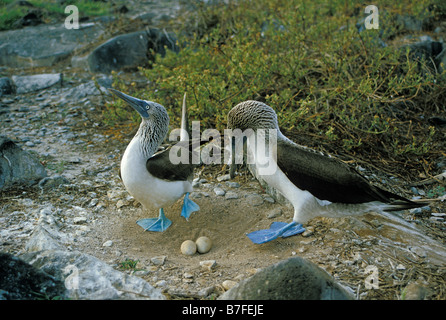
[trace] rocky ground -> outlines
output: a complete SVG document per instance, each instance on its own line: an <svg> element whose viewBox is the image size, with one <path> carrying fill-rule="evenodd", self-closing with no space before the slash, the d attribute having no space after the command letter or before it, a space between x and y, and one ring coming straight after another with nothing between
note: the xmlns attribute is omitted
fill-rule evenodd
<svg viewBox="0 0 446 320"><path fill-rule="evenodd" d="M135 222L140 218L157 216L157 212L145 212L126 192L118 176L119 160L136 129L135 125L116 127L105 126L100 120L105 100L111 99L104 88L112 85L110 76L93 74L81 68L73 68L64 61L53 66L36 69L2 69L8 75L32 73L62 73L64 80L48 88L1 97L0 109L1 133L14 141L23 149L33 153L46 168L49 179L32 187L18 187L2 192L0 207L0 251L19 256L29 251L26 247L36 228L42 224L57 231L59 242L67 251L90 254L116 269L143 279L172 299L214 299L240 281L250 277L261 269L293 256L298 256L310 260L331 274L337 282L344 286L358 299L402 299L409 296L421 299L444 299L446 295L445 267L446 255L444 232L445 224L444 203L440 202L422 210L399 213L397 219L371 213L361 217L348 217L337 219L319 217L310 221L304 234L259 245L252 244L244 234L255 230L266 228L274 221L291 221L293 208L274 200L246 170L240 170L235 180L228 179L226 167L218 166L200 167L195 174L195 191L191 196L201 209L187 221L180 217L181 200L165 211L174 224L164 233L145 232ZM214 244L208 253L189 256L181 254L180 247L184 240L196 240L199 236L208 236ZM397 179L383 176L389 187L401 188ZM121 73L121 78L133 81L138 74ZM381 173L365 171L368 176ZM98 89L93 78L102 86Z"/></svg>

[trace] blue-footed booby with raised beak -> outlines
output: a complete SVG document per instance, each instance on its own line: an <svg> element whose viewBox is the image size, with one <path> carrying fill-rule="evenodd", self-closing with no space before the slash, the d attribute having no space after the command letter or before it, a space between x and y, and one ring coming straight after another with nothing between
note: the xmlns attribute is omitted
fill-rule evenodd
<svg viewBox="0 0 446 320"><path fill-rule="evenodd" d="M269 229L255 231L246 235L255 243L264 243L275 239L281 236L286 237L306 231L301 224L316 216L325 216L336 217L348 215L361 214L371 211L384 212L420 207L427 204L422 202L415 202L380 188L371 184L354 169L339 160L293 142L280 132L276 113L272 108L264 103L252 100L239 103L228 113L228 128L244 130L251 129L253 134L247 137L247 148L252 160L258 176L270 186L280 191L283 195L294 207L294 215L292 223L274 222ZM254 136L258 136L258 131L266 134L270 129L274 130L276 138L276 157L269 157L263 152L256 152L257 145ZM276 171L263 173L258 168L271 161L276 161Z"/></svg>
<svg viewBox="0 0 446 320"><path fill-rule="evenodd" d="M126 102L140 114L142 119L139 129L127 147L123 155L120 166L120 176L126 189L146 210L159 209L159 218L149 218L136 221L144 230L161 232L166 230L173 223L164 215L164 207L171 205L184 195L183 205L181 215L188 220L192 212L199 210L199 206L189 199L189 193L193 191L192 184L194 164L174 164L170 161L169 154L170 148L156 152L168 133L169 117L165 107L155 102L137 99L114 89L108 89L113 93ZM181 137L179 142L189 146L189 141L184 141L186 135L182 133L188 129L184 127L186 121L186 96L183 101Z"/></svg>

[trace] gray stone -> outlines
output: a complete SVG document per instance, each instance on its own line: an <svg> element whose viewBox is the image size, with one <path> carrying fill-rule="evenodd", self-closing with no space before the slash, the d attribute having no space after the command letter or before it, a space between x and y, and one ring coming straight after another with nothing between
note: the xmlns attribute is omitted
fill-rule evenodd
<svg viewBox="0 0 446 320"><path fill-rule="evenodd" d="M41 74L25 76L12 76L12 79L15 84L16 88L16 93L19 94L37 91L48 88L55 85L62 85L62 81L63 77L61 73L55 74Z"/></svg>
<svg viewBox="0 0 446 320"><path fill-rule="evenodd" d="M247 204L251 206L259 206L263 204L264 202L263 197L257 194L251 194L247 196L246 199Z"/></svg>
<svg viewBox="0 0 446 320"><path fill-rule="evenodd" d="M214 189L214 193L218 196L224 196L226 192L221 188L219 187L215 187Z"/></svg>
<svg viewBox="0 0 446 320"><path fill-rule="evenodd" d="M226 192L225 197L225 199L229 200L230 199L238 199L239 197L237 193L230 191L228 192Z"/></svg>
<svg viewBox="0 0 446 320"><path fill-rule="evenodd" d="M131 69L147 65L151 58L151 50L156 53L165 54L165 47L175 51L178 50L175 43L176 41L172 34L168 34L158 29L154 28L121 35L110 39L95 49L88 57L88 64L91 72L109 73L114 70Z"/></svg>
<svg viewBox="0 0 446 320"><path fill-rule="evenodd" d="M6 137L0 135L0 190L7 190L15 185L30 186L34 184L47 175L44 167L34 156L23 150L12 141Z"/></svg>
<svg viewBox="0 0 446 320"><path fill-rule="evenodd" d="M30 238L26 244L25 249L29 252L39 251L46 250L62 250L64 246L60 244L55 234L48 231L43 225L44 224L39 224L33 232Z"/></svg>
<svg viewBox="0 0 446 320"><path fill-rule="evenodd" d="M58 175L53 175L55 176L47 177L43 178L38 184L38 186L42 189L51 189L60 187L62 185L70 183L68 182L70 181L66 178L62 176Z"/></svg>
<svg viewBox="0 0 446 320"><path fill-rule="evenodd" d="M61 24L47 24L15 30L12 30L0 32L0 65L16 68L25 67L37 67L52 66L58 62L67 58L75 52L80 50L99 38L104 33L105 27L98 23L81 23L78 29L73 29L67 30L62 22Z"/></svg>
<svg viewBox="0 0 446 320"><path fill-rule="evenodd" d="M231 179L230 174L227 174L217 177L217 179L219 182L223 181L227 181Z"/></svg>
<svg viewBox="0 0 446 320"><path fill-rule="evenodd" d="M267 218L272 219L276 218L281 215L282 215L282 209L280 208L275 208L273 209L266 214Z"/></svg>
<svg viewBox="0 0 446 320"><path fill-rule="evenodd" d="M12 94L14 92L14 88L13 83L8 77L3 77L1 78L0 79L0 97L4 95Z"/></svg>
<svg viewBox="0 0 446 320"><path fill-rule="evenodd" d="M123 300L134 299L161 300L165 299L161 292L139 277L131 276L116 270L102 261L90 255L77 252L71 252L64 250L51 250L49 251L40 251L23 254L20 258L31 265L64 282L66 289L65 295L70 299L89 300Z"/></svg>
<svg viewBox="0 0 446 320"><path fill-rule="evenodd" d="M320 268L311 262L299 257L293 257L266 268L260 271L251 277L242 281L219 297L220 300L350 300L352 298L348 292L334 281L330 275Z"/></svg>

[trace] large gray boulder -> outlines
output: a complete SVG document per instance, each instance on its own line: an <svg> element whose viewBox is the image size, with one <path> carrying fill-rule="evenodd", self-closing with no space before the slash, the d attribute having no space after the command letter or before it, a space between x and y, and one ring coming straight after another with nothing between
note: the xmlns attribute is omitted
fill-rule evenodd
<svg viewBox="0 0 446 320"><path fill-rule="evenodd" d="M348 300L353 299L347 291L334 281L330 275L316 265L311 262L299 257L294 257L280 262L264 269L257 273L253 276L241 282L218 298L221 300Z"/></svg>
<svg viewBox="0 0 446 320"><path fill-rule="evenodd" d="M177 50L175 37L171 34L166 33L158 29L153 28L117 36L109 40L98 47L89 55L88 60L89 67L91 72L109 73L114 70L133 69L142 66L146 66L150 60L153 60L152 52L156 53L165 54L165 47L172 50Z"/></svg>
<svg viewBox="0 0 446 320"><path fill-rule="evenodd" d="M32 26L21 29L0 32L0 66L6 66L14 68L39 67L51 66L69 57L74 53L86 47L103 35L105 28L98 22L81 23L78 29L66 29L63 23L57 24Z"/></svg>
<svg viewBox="0 0 446 320"><path fill-rule="evenodd" d="M17 185L26 186L30 186L36 183L47 175L45 168L33 155L23 150L12 141L4 136L0 136L0 190L5 190Z"/></svg>
<svg viewBox="0 0 446 320"><path fill-rule="evenodd" d="M61 86L63 81L63 76L60 72L55 74L41 74L21 76L12 76L12 79L15 85L17 94L21 94L26 93L33 92L41 90L57 85Z"/></svg>
<svg viewBox="0 0 446 320"><path fill-rule="evenodd" d="M66 289L65 295L70 299L81 300L162 300L166 299L161 292L142 279L116 270L104 262L90 255L78 252L72 252L64 250L47 250L43 251L37 251L24 254L20 258L37 268L64 282Z"/></svg>

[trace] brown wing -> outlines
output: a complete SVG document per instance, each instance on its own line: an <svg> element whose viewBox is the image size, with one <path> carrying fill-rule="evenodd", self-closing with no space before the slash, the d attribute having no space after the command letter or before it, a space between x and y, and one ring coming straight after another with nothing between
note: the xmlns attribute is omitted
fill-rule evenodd
<svg viewBox="0 0 446 320"><path fill-rule="evenodd" d="M199 158L201 162L199 152L194 149L197 148L203 144L208 143L214 139L211 136L208 141L181 141L174 145L172 145L165 149L156 153L146 161L146 167L150 174L160 179L172 181L184 181L192 179L193 175L193 171L196 166L201 164L192 162ZM180 147L182 152L188 152L188 163L183 163L173 164L170 158L170 153L173 147ZM179 151L180 149L176 150L172 152Z"/></svg>
<svg viewBox="0 0 446 320"><path fill-rule="evenodd" d="M339 203L361 203L375 201L380 201L388 204L392 199L408 200L372 185L362 176L355 170L344 163L332 157L326 156L313 150L309 149L283 141L278 141L277 148L278 167L283 171L290 181L302 190L307 190L313 195L321 200L326 200Z"/></svg>

